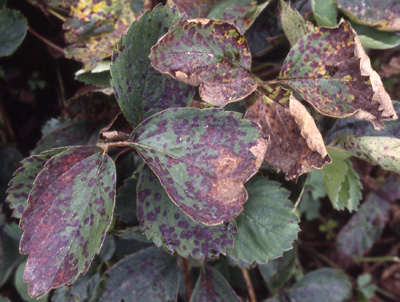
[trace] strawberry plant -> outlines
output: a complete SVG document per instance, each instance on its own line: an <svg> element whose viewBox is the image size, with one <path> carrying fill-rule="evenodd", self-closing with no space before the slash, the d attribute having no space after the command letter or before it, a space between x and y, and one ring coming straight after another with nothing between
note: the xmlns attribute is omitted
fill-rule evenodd
<svg viewBox="0 0 400 302"><path fill-rule="evenodd" d="M135 0L94 1L82 0L49 0L36 3L44 12L62 18L66 47L62 49L30 29L33 34L68 58L83 64L74 77L85 84L73 97L62 100L60 117L49 120L42 128L42 136L29 156L22 160L8 186L5 207L12 217L1 217L2 249L1 285L5 284L15 269L15 287L21 300L30 301L34 297L54 301L218 301L290 301L344 301L355 296L364 301L379 293L385 299L395 299L397 293L389 289L385 291L356 276L372 276L367 272L348 274L346 268L311 248L302 247L303 216L306 230L336 246L336 255L355 266L368 261L367 254L399 207L396 203L396 173L400 172L398 122L399 103L392 101L364 48L392 48L400 44L396 1L372 1L371 6L380 13L372 18L351 1L293 1L294 8L284 1L223 0L219 1L170 0L167 4ZM0 55L9 57L23 41L27 28L26 20L21 13L2 4L0 27L3 37ZM305 265L309 252L321 258L324 265ZM319 212L328 209L340 218L325 217ZM399 231L393 218L391 231L398 239ZM375 170L364 177L363 164ZM394 7L388 15L384 3L390 3ZM346 219L341 210L356 213ZM8 161L15 166L21 155ZM2 140L6 144L8 134L3 131Z"/></svg>

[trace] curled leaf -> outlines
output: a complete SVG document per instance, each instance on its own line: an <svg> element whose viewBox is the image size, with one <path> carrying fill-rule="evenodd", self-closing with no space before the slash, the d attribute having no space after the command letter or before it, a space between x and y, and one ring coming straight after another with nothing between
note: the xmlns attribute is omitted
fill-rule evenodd
<svg viewBox="0 0 400 302"><path fill-rule="evenodd" d="M256 88L257 84L250 72L251 64L251 55L245 39L235 26L225 22L205 19L181 20L152 48L150 56L154 68L190 85L199 86L200 96L204 101L217 106L223 106L228 103L242 99L252 93Z"/></svg>
<svg viewBox="0 0 400 302"><path fill-rule="evenodd" d="M355 32L347 22L343 22L336 28L320 28L300 39L289 53L283 65L279 78L303 96L306 101L313 105L316 110L325 115L342 118L351 116L372 122L376 129L384 128L382 121L387 120L397 119L390 97L385 90L378 74L372 69L369 58L364 51Z"/></svg>

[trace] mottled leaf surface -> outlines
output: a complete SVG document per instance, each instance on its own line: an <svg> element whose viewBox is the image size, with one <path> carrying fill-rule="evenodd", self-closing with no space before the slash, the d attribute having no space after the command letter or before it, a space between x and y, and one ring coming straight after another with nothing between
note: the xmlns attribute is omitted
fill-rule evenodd
<svg viewBox="0 0 400 302"><path fill-rule="evenodd" d="M73 2L70 7L70 11L71 17L64 23L63 27L66 31L65 36L66 43L72 44L65 49L65 53L67 57L77 60L85 64L87 69L94 66L95 63L111 55L113 49L119 40L120 35L124 33L135 18L135 14L130 7L130 0L97 1L87 0L79 0Z"/></svg>
<svg viewBox="0 0 400 302"><path fill-rule="evenodd" d="M330 302L345 302L351 295L351 284L344 274L338 271L330 268L322 268L307 274L290 289L286 294L290 301L298 301L317 302L326 301L328 297ZM280 302L284 297L277 297L266 300L266 302Z"/></svg>
<svg viewBox="0 0 400 302"><path fill-rule="evenodd" d="M205 19L181 20L162 38L158 42L152 49L150 56L154 68L188 84L199 87L200 96L204 101L217 106L223 106L227 103L242 99L252 93L256 88L256 82L250 72L251 64L251 55L245 39L235 26L225 22Z"/></svg>
<svg viewBox="0 0 400 302"><path fill-rule="evenodd" d="M347 16L363 24L370 25L382 30L393 31L400 31L400 2L396 0L337 0L339 9Z"/></svg>
<svg viewBox="0 0 400 302"><path fill-rule="evenodd" d="M59 118L61 119L51 119L44 127L42 132L43 134L42 138L38 142L36 148L31 152L34 154L38 154L49 149L67 146L72 146L92 144L96 143L97 141L99 129L101 126L98 121L88 121L80 120L72 121L74 120Z"/></svg>
<svg viewBox="0 0 400 302"><path fill-rule="evenodd" d="M157 6L152 12L148 11L137 21L133 22L128 31L127 36L122 36L117 48L113 54L113 63L111 67L112 84L121 109L128 121L135 126L148 117L158 112L171 107L186 107L190 102L194 92L194 88L157 71L151 66L151 62L148 57L152 46L156 44L160 37L166 34L171 26L175 25L182 17L174 6L172 9L167 6Z"/></svg>
<svg viewBox="0 0 400 302"><path fill-rule="evenodd" d="M97 147L86 146L82 147L71 148L51 158L37 177L29 197L29 204L20 221L20 226L24 231L20 244L20 252L29 255L24 275L24 281L30 283L28 289L30 295L34 296L47 293L51 288L56 288L66 284L71 284L81 272L86 272L95 254L99 252L107 230L111 222L115 195L115 167L113 161Z"/></svg>
<svg viewBox="0 0 400 302"><path fill-rule="evenodd" d="M364 252L365 252L371 248L376 240L379 239L386 224L389 218L390 203L372 193L367 197L365 202L361 206L359 210L340 231L337 237L338 248L340 252L351 257L362 256Z"/></svg>
<svg viewBox="0 0 400 302"><path fill-rule="evenodd" d="M171 301L176 301L178 292L179 282L179 273L176 258L171 256L167 253L155 247L151 247L129 256L119 262L107 272L107 278L104 285L103 301L123 301L127 302L146 301L158 302Z"/></svg>
<svg viewBox="0 0 400 302"><path fill-rule="evenodd" d="M350 155L349 153L329 148L329 153L332 158L332 163L327 165L320 171L322 176L327 194L334 208L338 210L344 210L346 207L349 211L353 211L357 209L362 196L361 192L362 186L360 182L358 174L355 172L349 159Z"/></svg>
<svg viewBox="0 0 400 302"><path fill-rule="evenodd" d="M297 238L297 234L300 230L298 225L299 219L293 211L293 205L288 199L289 192L282 188L278 182L268 180L264 177L255 177L249 181L246 185L249 195L249 199L244 206L244 211L237 217L236 221L238 229L238 233L234 235L234 249L228 249L228 254L235 259L239 259L248 262L266 263L270 260L282 256L283 252L292 248L293 241Z"/></svg>
<svg viewBox="0 0 400 302"><path fill-rule="evenodd" d="M20 263L15 273L14 283L17 290L24 302L43 302L48 301L48 294L43 297L39 299L30 297L28 293L28 284L24 282L23 283L23 278L24 270L26 265L26 261Z"/></svg>
<svg viewBox="0 0 400 302"><path fill-rule="evenodd" d="M0 11L0 57L7 56L11 55L18 47L22 42L25 37L28 28L26 19L21 12L16 10L2 9Z"/></svg>
<svg viewBox="0 0 400 302"><path fill-rule="evenodd" d="M271 94L267 96L257 93L252 95L248 102L248 106L245 118L258 123L262 129L263 136L268 146L265 156L265 160L278 171L282 170L285 174L287 179L296 179L299 175L309 172L314 169L321 169L326 162L330 162L322 137L317 128L314 121L303 105L292 96L286 90L278 88Z"/></svg>
<svg viewBox="0 0 400 302"><path fill-rule="evenodd" d="M9 185L9 189L7 191L8 195L6 199L13 211L12 217L20 218L28 205L28 196L33 187L34 181L36 177L41 171L44 167L45 163L52 157L66 150L66 148L60 148L46 151L38 155L31 156L21 161L22 166L15 172L14 177L11 181Z"/></svg>
<svg viewBox="0 0 400 302"><path fill-rule="evenodd" d="M151 238L158 247L163 246L164 249L172 253L175 251L185 258L191 257L202 260L206 257L212 257L219 256L220 253L225 254L227 248L233 248L233 235L236 231L236 226L233 221L217 226L208 226L195 222L188 216L183 213L170 199L157 178L147 165L142 171L139 178L138 189L138 215L141 227L145 231L148 238Z"/></svg>
<svg viewBox="0 0 400 302"><path fill-rule="evenodd" d="M137 127L132 134L132 146L136 149L158 177L172 201L193 220L209 225L216 225L234 219L242 210L242 205L247 199L247 193L243 185L250 177L256 173L261 164L266 145L260 135L259 128L256 124L246 120L241 120L241 114L223 111L218 109L172 108L153 115Z"/></svg>
<svg viewBox="0 0 400 302"><path fill-rule="evenodd" d="M282 27L286 36L289 41L291 46L295 45L300 39L308 33L306 23L304 19L300 13L296 10L291 8L289 4L282 0L280 1L281 9L281 21Z"/></svg>
<svg viewBox="0 0 400 302"><path fill-rule="evenodd" d="M233 302L241 302L242 300L238 297L229 284L219 272L215 269L207 265L201 270L201 272L191 297L190 302L224 302L228 301Z"/></svg>
<svg viewBox="0 0 400 302"><path fill-rule="evenodd" d="M358 38L348 22L343 22L336 28L320 28L300 39L289 53L282 67L279 78L281 79L304 97L304 99L314 106L316 110L325 115L342 118L352 116L372 122L375 128L380 129L385 128L381 120L389 120L397 118L390 98L384 88L380 77L371 67L370 61L363 49Z"/></svg>
<svg viewBox="0 0 400 302"><path fill-rule="evenodd" d="M291 277L295 267L296 261L296 254L295 249L291 249L283 254L283 256L279 258L271 260L266 264L258 265L259 270L270 291L275 292L282 288L285 284Z"/></svg>
<svg viewBox="0 0 400 302"><path fill-rule="evenodd" d="M186 14L188 18L188 19L201 18L205 18L213 7L220 2L222 1L218 0L167 0L170 5L174 4L178 7L179 11Z"/></svg>

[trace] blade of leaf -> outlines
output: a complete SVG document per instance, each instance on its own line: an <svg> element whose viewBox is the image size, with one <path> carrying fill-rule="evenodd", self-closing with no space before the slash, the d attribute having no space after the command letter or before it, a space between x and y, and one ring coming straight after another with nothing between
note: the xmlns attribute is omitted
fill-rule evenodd
<svg viewBox="0 0 400 302"><path fill-rule="evenodd" d="M286 179L296 179L299 175L309 172L314 169L318 169L322 168L324 164L331 161L326 150L322 137L312 118L303 105L292 96L289 96L287 91L281 88L277 88L273 93L268 96L264 96L258 93L253 95L248 101L249 105L245 115L245 118L258 123L262 128L264 138L268 143L268 147L264 158L278 171L282 170L286 175Z"/></svg>
<svg viewBox="0 0 400 302"><path fill-rule="evenodd" d="M136 191L137 181L136 176L132 176L124 181L124 183L118 190L116 199L115 214L119 215L121 221L125 222L130 224L137 225L138 223L136 208Z"/></svg>
<svg viewBox="0 0 400 302"><path fill-rule="evenodd" d="M21 217L20 225L24 230L20 245L20 252L29 255L24 277L24 282L30 282L28 289L30 295L34 296L47 293L50 289L73 283L80 273L86 272L95 254L99 251L111 222L115 199L115 167L113 161L97 147L84 146L69 149L51 158L37 177L29 197L29 206Z"/></svg>
<svg viewBox="0 0 400 302"><path fill-rule="evenodd" d="M181 211L170 199L159 181L150 168L146 165L141 172L138 184L138 215L141 227L146 233L147 237L152 239L155 244L159 247L163 244L164 249L171 253L175 251L185 258L191 256L196 259L202 260L206 257L218 257L220 253L225 254L227 248L233 248L233 235L236 231L236 226L233 221L229 222L224 225L212 226L208 226L195 222Z"/></svg>
<svg viewBox="0 0 400 302"><path fill-rule="evenodd" d="M241 302L241 299L238 297L229 284L219 272L215 269L207 265L201 271L201 272L191 297L190 302L203 302L207 301L218 302L223 302L227 301L234 302Z"/></svg>
<svg viewBox="0 0 400 302"><path fill-rule="evenodd" d="M11 55L18 47L24 39L28 28L26 19L21 12L16 10L2 9L0 11L0 57L7 56Z"/></svg>
<svg viewBox="0 0 400 302"><path fill-rule="evenodd" d="M209 225L216 225L234 219L242 210L242 205L247 199L247 193L243 185L249 178L257 172L262 162L266 146L260 135L259 128L255 123L241 119L241 115L234 112L226 112L218 109L172 108L153 115L137 127L132 134L132 146L136 149L158 177L172 201L193 220Z"/></svg>
<svg viewBox="0 0 400 302"><path fill-rule="evenodd" d="M356 34L348 22L343 22L336 28L320 28L302 38L290 51L282 67L279 78L303 96L306 101L313 105L316 110L325 115L342 118L352 116L372 122L376 129L384 128L382 120L398 119L390 99L378 74L372 69L369 58L365 53Z"/></svg>
<svg viewBox="0 0 400 302"><path fill-rule="evenodd" d="M22 166L14 174L14 178L10 181L9 187L7 191L8 195L6 199L6 202L10 203L10 208L14 210L12 216L16 218L20 218L28 205L28 196L32 189L34 181L36 177L43 168L46 162L52 157L66 150L66 148L60 148L46 151L38 155L31 156L21 161Z"/></svg>
<svg viewBox="0 0 400 302"><path fill-rule="evenodd" d="M217 106L223 106L230 102L237 101L251 94L256 89L257 84L250 72L251 64L251 55L245 39L234 25L222 21L203 19L181 20L152 48L150 56L153 67L161 72L166 73L177 79L194 86L199 86L199 94L204 101Z"/></svg>
<svg viewBox="0 0 400 302"><path fill-rule="evenodd" d="M314 16L319 27L325 26L334 27L337 25L337 21L338 11L336 0L311 0L311 4Z"/></svg>
<svg viewBox="0 0 400 302"><path fill-rule="evenodd" d="M280 1L281 9L281 19L282 27L286 36L289 41L291 46L295 45L300 39L308 33L306 23L304 19L300 13L296 10L292 9L289 4L282 0Z"/></svg>
<svg viewBox="0 0 400 302"><path fill-rule="evenodd" d="M131 255L120 261L108 271L104 286L103 301L123 301L127 302L146 301L158 302L171 301L176 301L178 292L179 282L179 273L176 258L171 256L167 253L155 247L151 247Z"/></svg>
<svg viewBox="0 0 400 302"><path fill-rule="evenodd" d="M127 36L122 36L117 48L114 52L113 57L113 63L111 67L112 82L111 82L122 111L129 122L136 126L143 120L159 111L172 107L186 107L191 100L194 92L194 88L177 80L172 79L169 76L161 74L152 67L149 57L151 47L168 31L170 27L176 24L182 17L174 6L172 9L167 6L157 6L152 12L148 11L143 14L140 20L133 22L128 31ZM147 39L142 39L144 35Z"/></svg>
<svg viewBox="0 0 400 302"><path fill-rule="evenodd" d="M297 234L300 230L298 225L299 219L293 211L293 205L287 198L289 194L285 189L281 188L278 182L268 180L264 177L255 177L249 181L246 185L249 195L249 199L244 206L244 211L237 217L236 221L238 229L238 233L234 235L234 249L228 249L228 254L235 259L239 259L248 262L266 263L270 260L282 256L283 252L292 248L293 241L297 238Z"/></svg>

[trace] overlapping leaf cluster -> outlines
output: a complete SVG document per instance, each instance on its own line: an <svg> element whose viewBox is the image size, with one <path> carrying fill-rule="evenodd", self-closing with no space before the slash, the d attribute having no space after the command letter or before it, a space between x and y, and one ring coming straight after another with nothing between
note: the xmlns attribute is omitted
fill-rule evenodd
<svg viewBox="0 0 400 302"><path fill-rule="evenodd" d="M393 171L400 171L397 154L393 153L398 139L381 136L372 140L366 134L340 130L341 121L331 131L334 147L327 147L313 117L316 113L335 118L356 118L358 123L370 121L376 131L384 128L383 121L396 119L397 115L392 103L350 23L344 22L333 28L310 26L298 13L282 2L282 26L292 47L276 80L264 83L252 73L252 57L244 33L270 1L257 5L255 1L174 1L175 6L158 6L136 18L131 1L60 1L71 8L72 17L65 24L67 42L73 44L66 49L67 54L84 63L89 72L83 72L88 82L107 86L109 78L121 114L106 118L107 112L87 114L91 117L99 115L110 124L100 131L101 124L74 116L74 108L67 108L66 118L49 122L43 130L44 137L32 156L25 159L10 184L7 198L24 231L20 243L20 253L29 254L23 279L29 283L28 291L31 296L44 295L52 289L73 283L81 273L87 272L96 254L104 247L99 257L108 262L119 240L133 242L138 248L137 252L118 255L126 257L107 270L102 287L92 286L93 296L104 300L135 301L136 295L150 301L177 300L180 273L177 259L155 247L148 247L150 241L170 253L201 260L227 255L231 261L242 267L258 264L269 287L274 288L269 275L280 263L263 266L292 248L299 229L299 219L285 189L262 174L253 177L265 162L289 180L296 180L303 174L319 169L328 196L336 209L358 209L361 185L349 159L352 154ZM204 265L190 301L240 301L225 279L214 267ZM336 271L323 270L307 275L286 293L290 298L323 296L322 290L306 294L317 280L335 283L337 302L345 299L350 293L349 283ZM119 223L132 224L138 223L140 227L125 235L105 240L113 219L115 201ZM123 152L129 152L128 160L133 162L123 185L116 195L116 163ZM112 53L111 66L104 61L103 76L93 81L94 65ZM232 102L241 102L246 108L243 114L222 108ZM92 285L100 279L99 272L89 272L84 282ZM318 23L332 21L335 17L319 15ZM323 10L314 2L313 9L323 15ZM100 138L96 147L92 143L99 132ZM280 287L289 278L283 275ZM78 290L70 287L71 296ZM68 295L58 290L57 296ZM267 301L278 301L278 296Z"/></svg>

